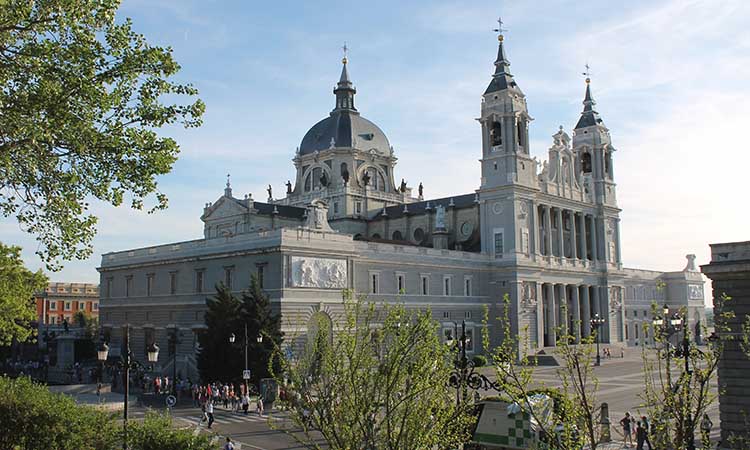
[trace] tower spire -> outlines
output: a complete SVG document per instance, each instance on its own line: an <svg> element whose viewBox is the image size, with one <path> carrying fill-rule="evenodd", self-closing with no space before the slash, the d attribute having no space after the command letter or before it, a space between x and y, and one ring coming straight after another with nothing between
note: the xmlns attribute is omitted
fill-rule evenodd
<svg viewBox="0 0 750 450"><path fill-rule="evenodd" d="M578 129L600 124L604 125L599 113L593 108L596 104L591 94L591 90L590 86L591 82L591 75L589 63L586 63L585 68L586 70L581 74L586 77L585 80L586 88L583 103L584 107L578 122L574 129Z"/></svg>
<svg viewBox="0 0 750 450"><path fill-rule="evenodd" d="M504 47L504 34L507 30L503 28L503 22L501 18L498 18L498 27L492 30L498 34L498 50L497 57L494 63L495 69L492 80L485 93L486 94L507 89L514 89L520 91L509 69L510 63L506 55Z"/></svg>
<svg viewBox="0 0 750 450"><path fill-rule="evenodd" d="M333 92L336 96L336 107L333 111L342 110L349 110L356 111L354 104L354 96L356 93L356 89L354 88L349 75L347 66L348 64L348 54L349 48L345 41L342 47L343 53L341 75L336 87Z"/></svg>

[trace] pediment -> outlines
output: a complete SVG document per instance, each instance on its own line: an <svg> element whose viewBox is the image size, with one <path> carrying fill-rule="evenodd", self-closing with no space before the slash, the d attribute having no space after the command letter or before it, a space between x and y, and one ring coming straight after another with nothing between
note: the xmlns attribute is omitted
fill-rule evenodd
<svg viewBox="0 0 750 450"><path fill-rule="evenodd" d="M201 218L203 221L207 221L229 217L230 217L248 213L248 208L242 205L236 200L223 196L215 202Z"/></svg>

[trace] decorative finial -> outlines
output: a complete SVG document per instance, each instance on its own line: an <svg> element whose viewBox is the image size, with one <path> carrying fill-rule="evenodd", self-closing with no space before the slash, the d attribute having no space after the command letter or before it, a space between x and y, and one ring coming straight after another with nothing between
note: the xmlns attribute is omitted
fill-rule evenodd
<svg viewBox="0 0 750 450"><path fill-rule="evenodd" d="M586 70L581 74L586 77L585 81L587 85L588 84L591 82L590 77L590 76L592 73L590 71L590 67L588 63L587 64L586 62L585 67Z"/></svg>
<svg viewBox="0 0 750 450"><path fill-rule="evenodd" d="M226 187L228 188L232 187L230 185L230 174L227 174L227 178Z"/></svg>
<svg viewBox="0 0 750 450"><path fill-rule="evenodd" d="M498 28L493 29L493 31L499 34L498 37L498 41L502 42L503 40L503 32L507 31L508 30L503 28L503 22L500 16L497 20L498 24Z"/></svg>
<svg viewBox="0 0 750 450"><path fill-rule="evenodd" d="M344 43L342 47L343 53L342 63L345 64L347 64L348 60L348 51L349 49L346 43L346 41L344 41Z"/></svg>

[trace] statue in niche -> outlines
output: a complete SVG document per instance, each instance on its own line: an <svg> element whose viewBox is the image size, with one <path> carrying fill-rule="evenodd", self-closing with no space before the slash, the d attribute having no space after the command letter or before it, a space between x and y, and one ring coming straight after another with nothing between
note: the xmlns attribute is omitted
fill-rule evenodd
<svg viewBox="0 0 750 450"><path fill-rule="evenodd" d="M399 189L401 193L405 193L407 188L407 185L403 177L400 185L400 189Z"/></svg>
<svg viewBox="0 0 750 450"><path fill-rule="evenodd" d="M348 184L350 176L350 175L346 166L344 165L343 165L341 173L341 175L345 185Z"/></svg>
<svg viewBox="0 0 750 450"><path fill-rule="evenodd" d="M292 194L292 185L290 181L288 180L286 184L287 190L287 195Z"/></svg>
<svg viewBox="0 0 750 450"><path fill-rule="evenodd" d="M272 193L272 186L269 184L266 190L267 190L269 200L273 198Z"/></svg>
<svg viewBox="0 0 750 450"><path fill-rule="evenodd" d="M320 178L320 182L321 186L326 187L328 186L329 182L328 177L326 171L322 171L322 174Z"/></svg>
<svg viewBox="0 0 750 450"><path fill-rule="evenodd" d="M418 194L421 199L423 196L423 185L421 181L418 187Z"/></svg>
<svg viewBox="0 0 750 450"><path fill-rule="evenodd" d="M371 179L368 171L365 171L362 177L363 186L368 186L370 182L370 178Z"/></svg>
<svg viewBox="0 0 750 450"><path fill-rule="evenodd" d="M436 229L442 230L446 230L445 213L445 207L439 204L436 208L435 225Z"/></svg>

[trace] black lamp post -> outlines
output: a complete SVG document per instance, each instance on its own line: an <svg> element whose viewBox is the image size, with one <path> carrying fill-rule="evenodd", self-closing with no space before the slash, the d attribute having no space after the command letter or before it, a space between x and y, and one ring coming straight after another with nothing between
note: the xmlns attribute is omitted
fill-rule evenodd
<svg viewBox="0 0 750 450"><path fill-rule="evenodd" d="M173 374L171 388L172 394L176 396L177 394L177 380L176 361L177 347L180 343L179 336L179 332L177 327L175 327L170 329L170 334L168 343L169 347L169 352L171 353L172 357Z"/></svg>
<svg viewBox="0 0 750 450"><path fill-rule="evenodd" d="M460 405L462 398L466 397L468 389L478 391L479 389L486 390L494 389L499 391L503 385L500 382L491 380L485 376L475 371L475 363L467 358L466 353L467 346L471 341L466 335L465 321L462 321L461 328L461 337L455 340L456 348L456 356L454 362L454 370L450 373L448 384L452 387L456 387L456 399L457 405ZM454 322L455 338L458 334L458 324ZM454 338L447 341L448 345L454 345Z"/></svg>
<svg viewBox="0 0 750 450"><path fill-rule="evenodd" d="M605 323L605 319L601 317L597 312L590 320L591 328L593 328L595 333L596 338L596 342L597 352L596 357L595 366L600 366L601 362L600 351L600 337L599 328Z"/></svg>
<svg viewBox="0 0 750 450"><path fill-rule="evenodd" d="M120 368L124 369L124 398L123 427L123 450L127 450L127 435L128 413L129 383L129 374L131 367L135 370L142 366L138 362L132 359L132 354L129 345L129 326L125 326L123 342L124 353L120 360L115 364ZM103 339L97 349L97 356L99 361L103 363L107 360L109 347ZM147 358L150 363L154 363L158 360L159 348L156 344L152 342L147 349Z"/></svg>
<svg viewBox="0 0 750 450"><path fill-rule="evenodd" d="M243 344L244 350L244 366L243 377L245 385L245 391L246 395L249 395L248 386L248 381L250 377L248 371L248 336L247 323L244 326L244 340ZM229 343L234 344L236 340L236 337L234 333L231 333L229 337ZM263 339L262 335L260 333L256 338L258 344L262 343Z"/></svg>

